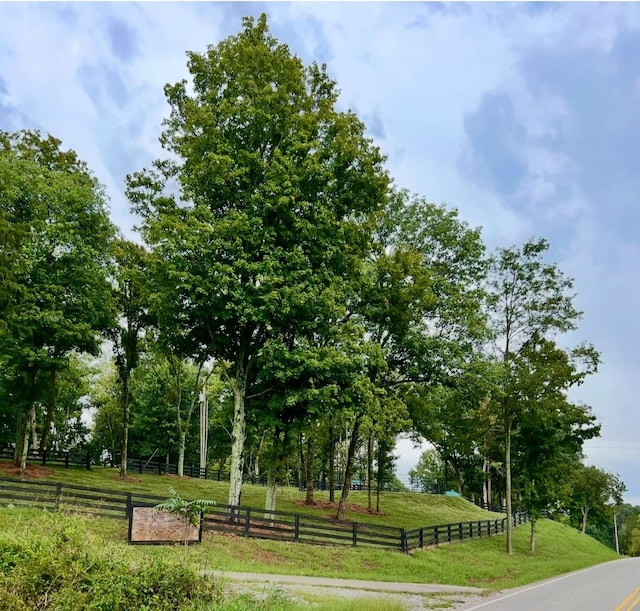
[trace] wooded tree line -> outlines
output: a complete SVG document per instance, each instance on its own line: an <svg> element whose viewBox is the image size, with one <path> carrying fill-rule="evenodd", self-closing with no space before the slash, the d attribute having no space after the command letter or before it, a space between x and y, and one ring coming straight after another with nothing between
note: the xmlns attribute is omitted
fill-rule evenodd
<svg viewBox="0 0 640 611"><path fill-rule="evenodd" d="M265 474L269 480L266 511L275 509L277 486L301 472L307 481L307 502L313 503L314 481L326 477L332 496L338 473L342 482L337 516L343 517L357 464L367 480L381 485L393 475L393 449L399 432L431 441L459 492L489 501L503 500L509 513L515 504L532 514L532 547L535 543L535 520L545 508L559 509L581 468L582 442L600 433L590 407L571 401L568 392L598 370L599 354L591 344L567 345L567 332L577 329L582 313L575 308L572 280L547 259L549 245L543 238L487 253L480 231L459 218L458 212L397 187L385 167L385 158L356 114L338 108L338 90L325 65L306 65L270 34L265 15L256 20L245 18L241 31L200 53L188 52L189 79L164 87L170 110L160 140L168 156L127 177L126 192L139 222L139 244L125 239L109 219L105 191L86 165L54 138L34 132L0 133L0 368L0 441L16 443L16 462L24 468L28 447L67 448L83 438L82 409L95 407L92 442L98 452L108 448L126 476L126 456L174 456L180 467L199 457L197 412L201 393L207 394L210 410L208 462L230 472L229 505L240 505L243 471ZM107 340L114 358L91 368L85 354L97 355ZM605 501L621 497L620 485ZM509 529L506 550L513 551Z"/></svg>

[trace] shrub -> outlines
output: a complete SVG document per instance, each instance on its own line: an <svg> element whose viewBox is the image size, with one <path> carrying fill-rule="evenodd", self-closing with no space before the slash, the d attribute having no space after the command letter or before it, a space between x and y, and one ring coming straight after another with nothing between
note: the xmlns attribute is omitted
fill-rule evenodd
<svg viewBox="0 0 640 611"><path fill-rule="evenodd" d="M117 547L90 545L86 522L62 515L43 513L41 517L19 530L0 533L0 609L77 611L90 610L118 611L128 609L163 611L215 607L221 600L221 590L197 574L193 569L159 559L145 561L134 569L117 555Z"/></svg>

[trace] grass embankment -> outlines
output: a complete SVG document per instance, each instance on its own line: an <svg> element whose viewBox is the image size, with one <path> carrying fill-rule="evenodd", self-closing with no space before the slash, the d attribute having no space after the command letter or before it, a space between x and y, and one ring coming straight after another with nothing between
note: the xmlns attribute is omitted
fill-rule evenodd
<svg viewBox="0 0 640 611"><path fill-rule="evenodd" d="M493 590L514 587L617 558L614 552L592 539L567 526L545 520L538 522L538 550L534 556L528 550L529 525L516 528L514 539L515 553L511 558L504 553L504 537L500 536L415 552L410 555L370 548L326 547L252 539L206 532L202 545L185 547L128 546L126 521L76 517L91 548L115 550L114 554L135 567L148 562L167 562L195 570L246 571L388 581L469 585ZM349 519L412 527L487 518L491 516L464 500L438 496L399 493L383 495L381 507L385 515L368 514L353 510L348 515ZM139 491L166 496L168 486L173 485L184 498L209 498L222 503L226 501L226 484L161 476L134 476L128 481L121 481L113 470L56 469L46 479L95 487ZM45 532L41 520L51 519L40 512L17 509L1 509L0 514L0 533ZM333 513L325 507L307 508L297 503L304 495L293 488L281 491L278 507L283 510L328 515ZM264 488L246 485L243 492L243 504L261 508L264 501ZM277 599L277 592L267 594L266 609L293 609L299 608ZM333 603L327 609L375 609L369 601L361 607L352 602ZM246 601L236 606L207 606L206 609L258 609ZM366 506L366 493L354 491L351 501ZM326 492L317 497L326 500Z"/></svg>
<svg viewBox="0 0 640 611"><path fill-rule="evenodd" d="M405 493L382 493L380 513L366 511L368 500L366 491L352 491L349 497L351 505L346 516L348 520L408 528L500 517L504 515L484 511L463 499L436 495L425 495ZM190 478L179 478L175 476L141 475L133 472L124 480L119 477L117 469L96 467L90 470L79 468L47 467L39 481L52 481L103 489L131 491L168 497L168 486L173 486L184 499L210 499L222 504L227 503L228 483ZM278 491L277 510L326 517L335 517L335 511L326 506L329 496L327 491L317 491L314 498L321 504L309 507L303 504L305 493L290 487L284 487ZM244 484L242 494L242 505L255 508L264 508L266 490L264 486ZM7 471L10 466L8 462L0 462L0 476L16 477ZM340 493L336 490L336 500ZM375 494L372 498L375 507Z"/></svg>

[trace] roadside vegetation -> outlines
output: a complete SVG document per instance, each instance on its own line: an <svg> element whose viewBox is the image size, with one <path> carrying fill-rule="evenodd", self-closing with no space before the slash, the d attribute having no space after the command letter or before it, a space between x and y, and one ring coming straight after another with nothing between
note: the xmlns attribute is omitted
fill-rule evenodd
<svg viewBox="0 0 640 611"><path fill-rule="evenodd" d="M365 548L327 547L244 538L207 532L199 546L128 546L126 521L50 513L31 509L3 507L0 513L0 609L63 609L70 611L90 608L167 610L176 609L217 611L238 609L291 610L304 608L345 610L376 609L369 600L297 599L276 586L263 587L258 591L242 588L223 577L225 572L235 571L375 580L472 586L492 590L518 586L616 558L610 549L570 527L542 519L538 530L541 546L535 555L528 550L528 529L518 527L514 533L514 555L505 556L503 536L418 551L411 554ZM434 601L446 606L446 598L434 597ZM393 609L389 602L378 609ZM421 496L426 505L433 497Z"/></svg>

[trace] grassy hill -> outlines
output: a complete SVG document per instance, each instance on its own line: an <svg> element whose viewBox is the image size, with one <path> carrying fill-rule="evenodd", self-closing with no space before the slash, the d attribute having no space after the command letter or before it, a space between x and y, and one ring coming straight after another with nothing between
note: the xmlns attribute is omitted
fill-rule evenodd
<svg viewBox="0 0 640 611"><path fill-rule="evenodd" d="M475 586L492 590L518 586L616 558L615 553L593 539L565 525L545 520L538 522L538 550L534 556L528 550L529 525L516 528L514 539L515 553L511 558L504 553L504 536L499 536L423 550L407 555L397 552L361 547L327 547L243 538L206 532L202 545L192 546L127 546L127 525L125 521L75 516L70 518L82 531L89 550L114 550L114 555L137 567L149 561L167 561L196 570L246 571L361 579ZM409 527L413 527L486 518L492 516L462 499L406 493L384 493L381 504L384 515L376 515L354 507L348 514L349 519ZM170 484L185 498L209 498L222 503L226 501L227 484L166 476L134 476L123 482L114 470L97 468L90 471L75 469L53 469L45 479L102 488L141 491L166 496ZM48 527L42 522L53 518L33 510L2 508L0 512L0 534L25 532L44 533ZM325 506L308 508L300 503L303 493L291 488L281 490L278 506L282 510L332 515L333 511ZM263 506L265 490L258 486L245 486L242 504L257 507ZM366 493L354 491L351 501L366 507ZM0 475L7 475L4 464L0 462ZM326 501L326 492L317 497Z"/></svg>
<svg viewBox="0 0 640 611"><path fill-rule="evenodd" d="M382 493L380 513L367 512L367 492L352 491L349 496L351 505L345 519L349 520L410 528L464 521L502 517L502 514L488 513L462 498L406 493ZM48 467L44 470L37 469L39 481L52 481L104 489L137 492L169 497L168 487L173 486L183 499L210 499L222 504L227 502L228 483L167 475L140 475L133 473L123 480L116 469L96 467L90 470L80 468ZM304 506L303 501L305 494L295 488L283 487L278 492L277 510L302 513L325 517L335 517L335 510L328 506L328 492L316 492L315 499L320 503L314 507ZM262 486L245 484L242 493L242 505L257 508L264 507L266 488ZM11 471L11 464L3 460L0 464L0 477L16 477ZM340 493L336 491L336 501Z"/></svg>

